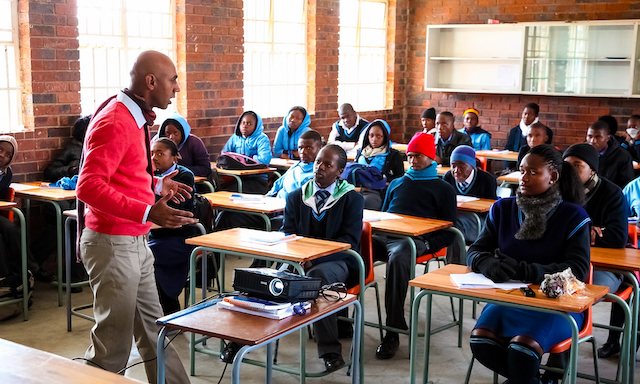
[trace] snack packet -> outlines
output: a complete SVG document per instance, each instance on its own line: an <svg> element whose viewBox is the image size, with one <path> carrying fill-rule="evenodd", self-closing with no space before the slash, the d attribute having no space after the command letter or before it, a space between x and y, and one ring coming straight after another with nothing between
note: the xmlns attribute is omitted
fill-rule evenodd
<svg viewBox="0 0 640 384"><path fill-rule="evenodd" d="M572 295L585 289L585 284L577 279L572 272L570 267L566 269L566 270L552 274L545 274L542 282L540 286L540 291L550 298L556 298L565 295Z"/></svg>

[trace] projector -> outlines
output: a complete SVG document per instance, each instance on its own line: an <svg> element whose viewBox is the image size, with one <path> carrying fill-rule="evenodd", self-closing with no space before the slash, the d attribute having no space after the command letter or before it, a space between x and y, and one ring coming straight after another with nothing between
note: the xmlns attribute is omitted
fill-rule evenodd
<svg viewBox="0 0 640 384"><path fill-rule="evenodd" d="M234 279L233 286L235 290L245 293L251 296L267 300L279 302L296 302L316 299L319 295L319 291L322 285L320 279L311 277L298 275L284 271L280 271L268 268L236 268L234 271Z"/></svg>

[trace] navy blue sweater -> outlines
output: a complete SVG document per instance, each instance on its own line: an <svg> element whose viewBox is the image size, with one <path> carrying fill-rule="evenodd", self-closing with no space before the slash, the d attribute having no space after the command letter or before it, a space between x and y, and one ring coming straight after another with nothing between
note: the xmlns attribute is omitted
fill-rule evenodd
<svg viewBox="0 0 640 384"><path fill-rule="evenodd" d="M467 196L490 199L497 199L496 191L497 189L497 182L495 177L488 173L477 168L475 171L474 177L470 184L466 190L462 190L449 170L445 175L444 180L454 187L457 194Z"/></svg>

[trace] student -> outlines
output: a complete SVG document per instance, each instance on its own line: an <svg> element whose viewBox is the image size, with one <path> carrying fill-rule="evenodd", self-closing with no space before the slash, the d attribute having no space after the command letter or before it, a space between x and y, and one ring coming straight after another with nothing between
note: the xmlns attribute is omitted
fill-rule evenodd
<svg viewBox="0 0 640 384"><path fill-rule="evenodd" d="M298 160L297 145L300 135L310 129L310 117L306 109L300 106L294 106L283 119L283 124L277 129L273 147L273 152L276 157L287 159Z"/></svg>
<svg viewBox="0 0 640 384"><path fill-rule="evenodd" d="M354 189L353 185L339 178L347 162L346 152L338 145L328 145L321 150L316 159L314 167L314 179L309 181L302 188L288 194L282 232L337 241L350 244L352 249L359 250L362 227L362 212L364 208L364 200ZM323 285L351 280L358 272L358 262L348 255L338 253L307 262L304 266L308 276L320 278ZM318 348L319 357L323 359L327 371L332 372L344 366L341 344L338 340L338 324L336 314L314 323L314 333Z"/></svg>
<svg viewBox="0 0 640 384"><path fill-rule="evenodd" d="M571 165L563 161L561 153L549 144L535 146L524 158L520 167L523 174L516 197L500 199L492 206L480 237L469 249L467 256L467 265L475 272L481 273L496 282L504 282L512 279L540 285L545 275L562 271L569 267L579 280L586 281L589 272L590 252L589 216L581 206L583 199L582 183ZM570 326L560 315L487 303L471 334L470 344L474 357L488 368L507 378L510 383L538 383L537 377L542 355L554 345L572 336ZM583 323L584 313L570 313L578 325Z"/></svg>
<svg viewBox="0 0 640 384"><path fill-rule="evenodd" d="M475 197L495 200L497 197L496 193L497 187L496 178L490 174L480 169L476 168L476 160L474 148L464 145L455 148L451 156L451 170L446 173L443 179L454 187L457 195ZM476 214L467 212L458 212L457 220L455 226L463 232L467 245L476 240L479 229Z"/></svg>
<svg viewBox="0 0 640 384"><path fill-rule="evenodd" d="M53 160L44 170L44 177L46 181L56 182L57 181L64 177L71 177L78 174L78 173L82 150L82 145L84 141L84 137L92 115L88 115L78 119L74 124L72 132L73 141L67 146L62 155Z"/></svg>
<svg viewBox="0 0 640 384"><path fill-rule="evenodd" d="M420 120L421 125L422 129L422 132L427 133L434 134L430 131L435 130L436 124L435 125L436 115L435 108L428 108L422 112Z"/></svg>
<svg viewBox="0 0 640 384"><path fill-rule="evenodd" d="M623 190L623 194L626 200L627 205L628 209L627 214L629 217L636 216L636 217L640 216L640 177L633 180L626 185Z"/></svg>
<svg viewBox="0 0 640 384"><path fill-rule="evenodd" d="M463 121L464 127L458 131L468 135L471 139L473 147L476 151L483 150L491 150L491 134L487 131L478 126L479 118L479 112L472 108L465 110L463 117Z"/></svg>
<svg viewBox="0 0 640 384"><path fill-rule="evenodd" d="M246 111L241 115L236 124L234 134L228 140L221 151L238 153L252 158L261 163L268 165L271 159L271 149L268 136L263 131L263 122L259 115L252 111Z"/></svg>
<svg viewBox="0 0 640 384"><path fill-rule="evenodd" d="M467 145L472 146L471 140L469 136L454 129L454 116L450 112L446 111L437 115L436 124L437 133L435 138L436 148L435 161L439 164L446 166L450 166L450 157L454 148L460 145Z"/></svg>
<svg viewBox="0 0 640 384"><path fill-rule="evenodd" d="M157 288L161 306L165 315L179 311L180 307L178 297L185 285L188 276L190 256L194 246L185 244L185 239L201 233L193 224L176 229L151 229L149 237L149 246L154 254L155 260L154 264ZM167 138L161 138L154 142L151 148L151 156L156 176L163 177L177 170L179 172L172 179L194 188L194 174L187 168L177 164L179 159L178 149L174 142ZM178 204L172 201L168 202L169 207L193 213L195 209L193 196ZM160 196L156 196L157 201Z"/></svg>
<svg viewBox="0 0 640 384"><path fill-rule="evenodd" d="M438 165L434 160L436 152L433 136L419 131L408 143L407 156L411 167L403 176L392 181L387 190L382 211L426 218L437 219L455 222L457 215L456 193L451 185L438 178L436 170ZM406 240L378 235L373 235L373 252L375 260L387 260L385 289L386 325L400 329L408 329L404 314L404 307L411 267L410 246ZM435 252L454 243L455 234L448 231L436 231L436 232L413 238L418 256L430 252ZM399 333L388 331L376 351L376 358L381 359L389 359L395 357L399 344ZM448 262L460 262L452 258Z"/></svg>
<svg viewBox="0 0 640 384"><path fill-rule="evenodd" d="M362 135L369 122L358 115L351 104L345 103L340 106L338 110L339 120L334 123L328 138L328 144L333 144L338 145L348 152L358 149L359 145L362 141Z"/></svg>
<svg viewBox="0 0 640 384"><path fill-rule="evenodd" d="M599 154L599 174L617 185L621 188L624 188L628 182L634 178L634 174L631 155L625 149L621 147L617 140L610 135L609 130L609 126L604 121L597 121L587 130L586 139L587 143L595 147Z"/></svg>
<svg viewBox="0 0 640 384"><path fill-rule="evenodd" d="M530 149L536 146L544 144L548 138L546 128L543 124L537 123L533 123L529 128L528 133L526 137L526 144L520 148L516 165L516 168L519 169L520 164L525 155L530 151Z"/></svg>
<svg viewBox="0 0 640 384"><path fill-rule="evenodd" d="M526 138L529 130L532 125L539 122L538 118L539 112L539 106L535 103L529 103L524 107L520 124L512 129L510 131L505 149L511 151L518 152L522 146L526 144ZM552 144L553 132L550 128L546 127L547 133L547 138L546 144Z"/></svg>
<svg viewBox="0 0 640 384"><path fill-rule="evenodd" d="M640 146L638 142L640 139L640 115L632 115L627 121L627 126L626 130L620 133L620 136L616 137L621 143L622 147L627 149L635 161L640 160Z"/></svg>
<svg viewBox="0 0 640 384"><path fill-rule="evenodd" d="M580 178L586 192L584 208L592 220L591 235L591 246L618 248L624 248L628 240L627 206L624 196L620 188L605 178L598 175L599 157L596 149L587 143L573 145L566 150L563 156L565 160L571 164ZM622 281L622 276L611 272L595 270L593 274L593 284L609 287L609 292L615 292L619 287ZM599 357L607 358L616 353L620 350L619 339L620 333L610 331L608 340L598 351ZM616 311L622 312L617 305L612 304L612 320Z"/></svg>
<svg viewBox="0 0 640 384"><path fill-rule="evenodd" d="M185 118L181 116L178 112L175 112L162 123L158 132L152 141L154 141L161 137L167 137L177 144L180 155L179 165L185 166L193 172L195 176L206 177L211 173L211 160L207 149L203 141L199 138L191 133L191 128Z"/></svg>
<svg viewBox="0 0 640 384"><path fill-rule="evenodd" d="M391 148L390 133L390 128L387 122L377 118L366 127L362 149L358 151L355 161L360 164L378 168L386 178L388 183L404 174L404 167L403 156L398 150ZM378 190L368 189L363 187L362 193L365 199L365 209L379 210L382 206L382 202L386 189Z"/></svg>

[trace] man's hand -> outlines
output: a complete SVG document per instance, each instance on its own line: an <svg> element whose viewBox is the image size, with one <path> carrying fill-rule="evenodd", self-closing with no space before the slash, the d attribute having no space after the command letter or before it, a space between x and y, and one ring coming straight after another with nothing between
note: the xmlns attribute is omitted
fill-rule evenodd
<svg viewBox="0 0 640 384"><path fill-rule="evenodd" d="M178 204L185 201L187 199L191 198L190 192L194 191L192 188L182 183L176 181L171 179L178 174L178 170L176 170L163 177L162 185L161 196L167 196L171 191L173 194L171 200Z"/></svg>
<svg viewBox="0 0 640 384"><path fill-rule="evenodd" d="M167 202L174 197L174 192L170 190L168 194L165 195L154 204L149 211L148 220L165 228L178 228L190 224L196 223L198 220L194 217L192 212L174 209L168 206Z"/></svg>
<svg viewBox="0 0 640 384"><path fill-rule="evenodd" d="M591 229L591 245L595 245L596 236L602 238L603 236L603 232L604 228L598 227L593 226Z"/></svg>

